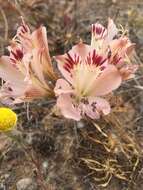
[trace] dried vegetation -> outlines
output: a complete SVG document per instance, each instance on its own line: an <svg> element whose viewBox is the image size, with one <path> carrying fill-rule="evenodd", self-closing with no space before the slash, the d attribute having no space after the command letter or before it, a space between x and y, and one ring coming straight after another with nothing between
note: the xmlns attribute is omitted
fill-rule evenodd
<svg viewBox="0 0 143 190"><path fill-rule="evenodd" d="M19 120L18 129L22 132L22 136L26 143L26 152L28 152L29 156L18 146L2 135L0 137L0 185L10 190L16 189L16 184L18 180L26 177L31 177L38 185L38 189L46 190L90 190L94 189L119 190L123 189L140 190L143 188L143 181L142 177L143 169L142 151L143 145L143 120L142 116L143 112L143 84L142 80L143 72L142 66L143 56L143 34L142 29L143 17L141 16L143 8L143 3L139 0L118 1L104 0L80 0L82 1L74 0L70 1L62 0L8 0L4 1L0 1L0 54L6 51L5 47L9 42L10 37L15 33L21 15L28 21L33 28L43 24L47 27L50 50L52 55L62 53L81 38L89 40L89 25L99 20L104 23L107 17L110 16L114 19L116 23L120 23L127 28L132 39L137 45L137 54L134 61L139 65L139 70L135 79L130 81L121 87L114 96L109 97L112 107L112 113L107 117L102 118L99 122L83 121L77 123L60 118L56 115L52 108L53 102L39 102L14 108L19 114Z"/></svg>

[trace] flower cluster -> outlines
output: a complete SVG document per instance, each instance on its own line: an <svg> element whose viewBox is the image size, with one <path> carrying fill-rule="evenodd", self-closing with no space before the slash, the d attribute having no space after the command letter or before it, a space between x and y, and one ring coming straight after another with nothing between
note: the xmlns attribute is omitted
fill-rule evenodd
<svg viewBox="0 0 143 190"><path fill-rule="evenodd" d="M127 37L123 34L118 37L118 30L115 25L112 19L109 19L107 29L98 23L92 25L92 36L90 45L85 44L81 42L73 47L68 53L55 57L58 63L58 67L65 79L58 79L55 88L55 92L58 97L57 101L57 105L61 110L62 113L65 117L74 119L75 120L79 120L83 117L87 116L93 119L98 119L102 114L105 115L110 113L110 106L108 102L103 97L119 87L123 81L129 79L134 76L134 72L136 71L137 67L136 65L132 65L129 58L133 50L134 46Z"/></svg>
<svg viewBox="0 0 143 190"><path fill-rule="evenodd" d="M5 103L19 103L32 100L36 98L46 97L49 96L53 96L54 94L52 90L52 85L53 87L52 81L56 80L57 78L56 74L54 73L50 57L46 33L46 27L42 26L33 32L31 33L29 28L22 19L22 25L18 28L16 36L12 40L10 45L8 48L10 55L8 56L2 56L0 59L0 76L5 82L0 91L0 96L1 100ZM48 77L48 83L46 80Z"/></svg>
<svg viewBox="0 0 143 190"><path fill-rule="evenodd" d="M11 44L8 48L10 55L8 56L2 56L0 59L0 76L5 82L1 89L0 94L1 99L5 102L19 103L20 102L32 100L36 98L52 97L54 92L57 98L57 106L65 117L79 121L82 117L89 117L93 119L98 119L102 115L106 115L110 113L110 105L105 96L110 93L121 85L122 82L133 77L137 67L136 65L132 65L130 58L134 50L134 45L124 33L120 34L112 19L109 19L107 28L98 23L92 25L91 44L86 44L81 41L77 45L73 46L71 50L63 55L59 55L54 57L57 62L58 69L61 73L61 78L57 78L58 74L54 70L49 53L48 44L46 34L46 28L43 26L31 33L29 27L22 20L22 25L18 28L16 36L12 40ZM54 85L56 80L56 85Z"/></svg>

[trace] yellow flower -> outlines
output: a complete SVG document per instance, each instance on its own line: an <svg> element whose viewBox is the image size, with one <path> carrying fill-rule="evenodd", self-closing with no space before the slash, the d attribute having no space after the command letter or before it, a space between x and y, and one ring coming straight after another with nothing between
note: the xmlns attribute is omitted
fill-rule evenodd
<svg viewBox="0 0 143 190"><path fill-rule="evenodd" d="M16 125L17 121L17 117L16 113L12 111L12 110L8 108L2 108L4 107L0 108L0 132L4 132L12 130Z"/></svg>

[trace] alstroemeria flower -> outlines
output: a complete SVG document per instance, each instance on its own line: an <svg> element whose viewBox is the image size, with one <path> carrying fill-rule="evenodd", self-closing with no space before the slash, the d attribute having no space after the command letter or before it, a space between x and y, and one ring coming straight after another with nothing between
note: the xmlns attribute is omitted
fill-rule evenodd
<svg viewBox="0 0 143 190"><path fill-rule="evenodd" d="M106 100L100 97L109 93L118 87L121 83L121 77L117 69L114 65L110 65L107 58L102 55L97 54L95 49L91 48L91 46L81 43L75 46L66 54L59 56L55 56L58 63L58 67L65 79L59 79L56 84L55 91L56 95L58 95L57 105L60 109L62 113L65 117L74 119L75 120L80 120L83 116L88 116L93 119L99 118L101 114L108 114L110 111L110 105Z"/></svg>
<svg viewBox="0 0 143 190"><path fill-rule="evenodd" d="M129 75L133 74L134 71L129 70L127 65L124 65L125 60L128 55L128 51L131 45L127 43L121 47L119 45L115 46L114 38L116 37L118 31L115 25L110 18L107 30L101 24L96 24L92 26L92 36L91 45L80 43L76 45L67 53L63 55L56 56L55 58L58 64L59 69L64 78L65 79L58 79L56 85L55 89L55 93L58 97L57 102L57 106L61 111L61 112L66 118L70 118L78 121L83 117L87 116L93 119L97 119L100 118L100 115L106 115L110 113L110 106L107 100L103 97L119 87L123 79L129 78ZM120 37L118 42L120 45L120 42L124 37Z"/></svg>
<svg viewBox="0 0 143 190"><path fill-rule="evenodd" d="M102 25L97 23L92 25L92 33L91 46L96 49L99 53L106 54L108 54L109 59L109 63L112 64L116 65L121 75L123 80L126 80L131 78L134 77L134 74L138 67L137 65L133 65L129 59L132 55L134 51L134 48L135 44L130 41L128 37L124 33L119 36L119 32L117 28L112 19L109 18L108 23L107 29L103 26Z"/></svg>
<svg viewBox="0 0 143 190"><path fill-rule="evenodd" d="M0 99L5 103L19 103L25 101L29 101L37 98L48 97L53 95L53 86L52 81L57 80L56 74L54 73L49 52L48 43L46 35L46 27L42 26L31 33L29 28L22 19L22 25L18 29L16 35L11 42L11 44L8 48L10 55L8 56L4 56L0 57L0 78L4 80L4 83L0 91Z"/></svg>

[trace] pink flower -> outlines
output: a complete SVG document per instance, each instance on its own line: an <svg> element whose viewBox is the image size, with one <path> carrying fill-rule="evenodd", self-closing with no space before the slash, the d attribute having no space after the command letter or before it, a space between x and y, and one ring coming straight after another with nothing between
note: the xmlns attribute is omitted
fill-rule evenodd
<svg viewBox="0 0 143 190"><path fill-rule="evenodd" d="M129 38L126 36L124 32L119 37L118 30L112 19L109 18L108 23L107 29L103 26L97 23L92 25L92 35L91 46L96 49L99 53L106 54L108 54L109 59L109 63L112 64L116 65L122 77L122 80L126 80L131 78L134 77L134 74L138 67L137 65L133 65L130 60L129 58L133 55L134 51L134 48L135 44L130 42Z"/></svg>
<svg viewBox="0 0 143 190"><path fill-rule="evenodd" d="M45 97L54 96L53 90L53 86L52 82L57 79L56 73L54 73L49 52L48 44L46 34L46 28L43 26L31 33L29 28L22 19L22 25L18 29L16 35L11 42L11 44L8 48L10 55L8 56L4 56L0 57L0 77L5 81L0 91L0 99L5 103L19 103L25 101L30 101L34 99Z"/></svg>
<svg viewBox="0 0 143 190"><path fill-rule="evenodd" d="M58 67L65 79L59 79L56 84L55 91L56 95L58 96L57 105L60 109L62 113L65 117L70 118L76 120L80 120L82 117L87 116L93 119L99 118L101 114L108 114L110 111L110 106L108 102L104 99L100 97L105 95L109 93L113 90L117 88L121 83L121 77L117 69L114 65L110 65L107 58L102 55L97 54L95 49L92 49L91 46L81 43L75 46L66 54L59 56L55 56L58 63Z"/></svg>
<svg viewBox="0 0 143 190"><path fill-rule="evenodd" d="M82 118L87 116L92 119L96 119L100 118L100 115L106 115L110 113L110 105L103 97L119 87L123 79L129 78L129 76L135 72L131 69L134 67L129 68L128 64L126 66L125 60L129 53L128 50L132 51L132 46L129 41L121 46L121 42L126 37L121 37L118 39L113 40L117 35L118 31L115 25L110 18L107 29L101 25L96 23L97 24L92 25L92 34L91 45L84 44L82 42L76 45L67 53L63 55L56 56L55 58L58 64L59 69L64 78L65 79L58 79L56 85L55 89L55 93L58 97L57 102L57 106L61 111L62 114L67 118L73 119L78 121Z"/></svg>

